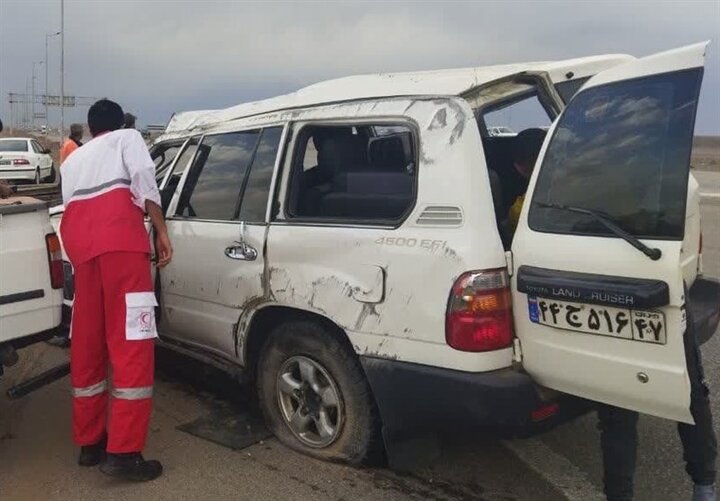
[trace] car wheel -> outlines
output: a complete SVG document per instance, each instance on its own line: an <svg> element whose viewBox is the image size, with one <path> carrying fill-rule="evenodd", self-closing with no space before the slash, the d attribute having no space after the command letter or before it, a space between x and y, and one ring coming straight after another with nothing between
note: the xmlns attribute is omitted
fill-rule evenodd
<svg viewBox="0 0 720 501"><path fill-rule="evenodd" d="M320 459L359 464L375 458L379 448L379 421L370 388L355 353L324 327L310 321L295 321L282 324L273 330L260 356L258 367L258 391L261 406L270 429L281 442L298 451Z"/></svg>
<svg viewBox="0 0 720 501"><path fill-rule="evenodd" d="M56 179L56 173L55 169L54 164L51 164L50 173L45 179L46 184L47 183L55 183Z"/></svg>
<svg viewBox="0 0 720 501"><path fill-rule="evenodd" d="M34 184L38 185L41 184L41 176L39 167L37 167L35 173L35 175Z"/></svg>

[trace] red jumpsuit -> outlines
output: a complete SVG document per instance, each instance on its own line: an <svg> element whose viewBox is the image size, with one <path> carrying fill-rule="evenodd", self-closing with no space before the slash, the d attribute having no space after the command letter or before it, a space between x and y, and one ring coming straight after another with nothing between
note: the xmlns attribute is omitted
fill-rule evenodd
<svg viewBox="0 0 720 501"><path fill-rule="evenodd" d="M145 445L151 412L154 368L154 339L157 335L154 314L155 300L150 264L150 243L144 223L144 208L146 199L161 204L154 176L154 165L139 133L134 130L119 130L98 136L73 153L61 167L63 195L65 210L60 230L64 248L74 268L75 292L71 330L71 379L73 390L73 439L80 446L99 443L107 432L108 438L107 451L111 453L141 452ZM112 387L108 416L108 360L112 368Z"/></svg>

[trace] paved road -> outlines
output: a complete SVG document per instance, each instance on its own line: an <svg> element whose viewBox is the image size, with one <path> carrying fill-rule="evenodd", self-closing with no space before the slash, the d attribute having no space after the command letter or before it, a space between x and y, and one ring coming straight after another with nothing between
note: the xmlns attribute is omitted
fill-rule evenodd
<svg viewBox="0 0 720 501"><path fill-rule="evenodd" d="M218 394L200 390L180 381L159 378L148 455L164 460L168 469L162 479L147 485L126 485L110 481L94 469L81 469L74 464L74 450L68 435L70 424L70 397L67 379L53 384L17 403L0 398L0 500L150 499L159 500L209 499L216 500L407 500L430 499L440 501L493 500L520 500L601 499L601 473L594 416L590 415L534 439L507 442L477 435L443 443L440 457L411 475L400 476L379 468L363 470L311 460L288 450L272 439L237 452L178 431L176 426L206 414L219 405L244 405L228 395L227 390L242 392L228 381L222 403L218 404ZM690 486L683 472L679 442L673 423L643 416L640 423L641 448L637 484L638 501L671 501L688 498ZM720 278L720 199L711 196L703 202L705 273ZM64 351L42 344L23 352L23 361L0 379L0 390L67 357ZM712 390L720 389L720 336L714 337L703 349L708 379ZM699 178L705 193L720 192L720 174L700 174ZM714 400L714 413L720 417L720 397Z"/></svg>

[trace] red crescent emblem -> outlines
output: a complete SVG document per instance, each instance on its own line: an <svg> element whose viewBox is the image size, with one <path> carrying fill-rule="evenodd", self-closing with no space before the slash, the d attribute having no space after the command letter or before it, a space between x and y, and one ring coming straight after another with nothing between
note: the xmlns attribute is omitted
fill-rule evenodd
<svg viewBox="0 0 720 501"><path fill-rule="evenodd" d="M150 327L152 318L150 312L143 312L140 316L140 321L143 325L143 327L148 328Z"/></svg>

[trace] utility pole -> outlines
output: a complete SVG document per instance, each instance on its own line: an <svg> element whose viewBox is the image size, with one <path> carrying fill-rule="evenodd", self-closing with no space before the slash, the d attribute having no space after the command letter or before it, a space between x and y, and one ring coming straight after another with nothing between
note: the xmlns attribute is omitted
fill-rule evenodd
<svg viewBox="0 0 720 501"><path fill-rule="evenodd" d="M47 129L49 130L49 124L48 101L48 97L49 93L48 86L48 69L49 65L48 56L48 46L49 38L56 36L60 34L59 30L58 32L51 34L46 34L45 47L45 101L44 105L45 109L45 124Z"/></svg>
<svg viewBox="0 0 720 501"><path fill-rule="evenodd" d="M33 62L32 86L32 100L31 104L32 114L32 118L31 123L34 130L35 127L35 112L36 90L35 82L36 80L36 75L35 71L36 65L40 65L43 64L43 60L39 62Z"/></svg>
<svg viewBox="0 0 720 501"><path fill-rule="evenodd" d="M64 90L64 39L65 35L64 24L64 0L60 0L61 10L61 22L60 26L61 40L61 87L60 105L61 115L61 124L60 137L64 137L64 101L65 97Z"/></svg>
<svg viewBox="0 0 720 501"><path fill-rule="evenodd" d="M26 83L24 95L24 124L26 129L29 124L29 102L28 97L30 93L30 81L28 77L26 77Z"/></svg>

